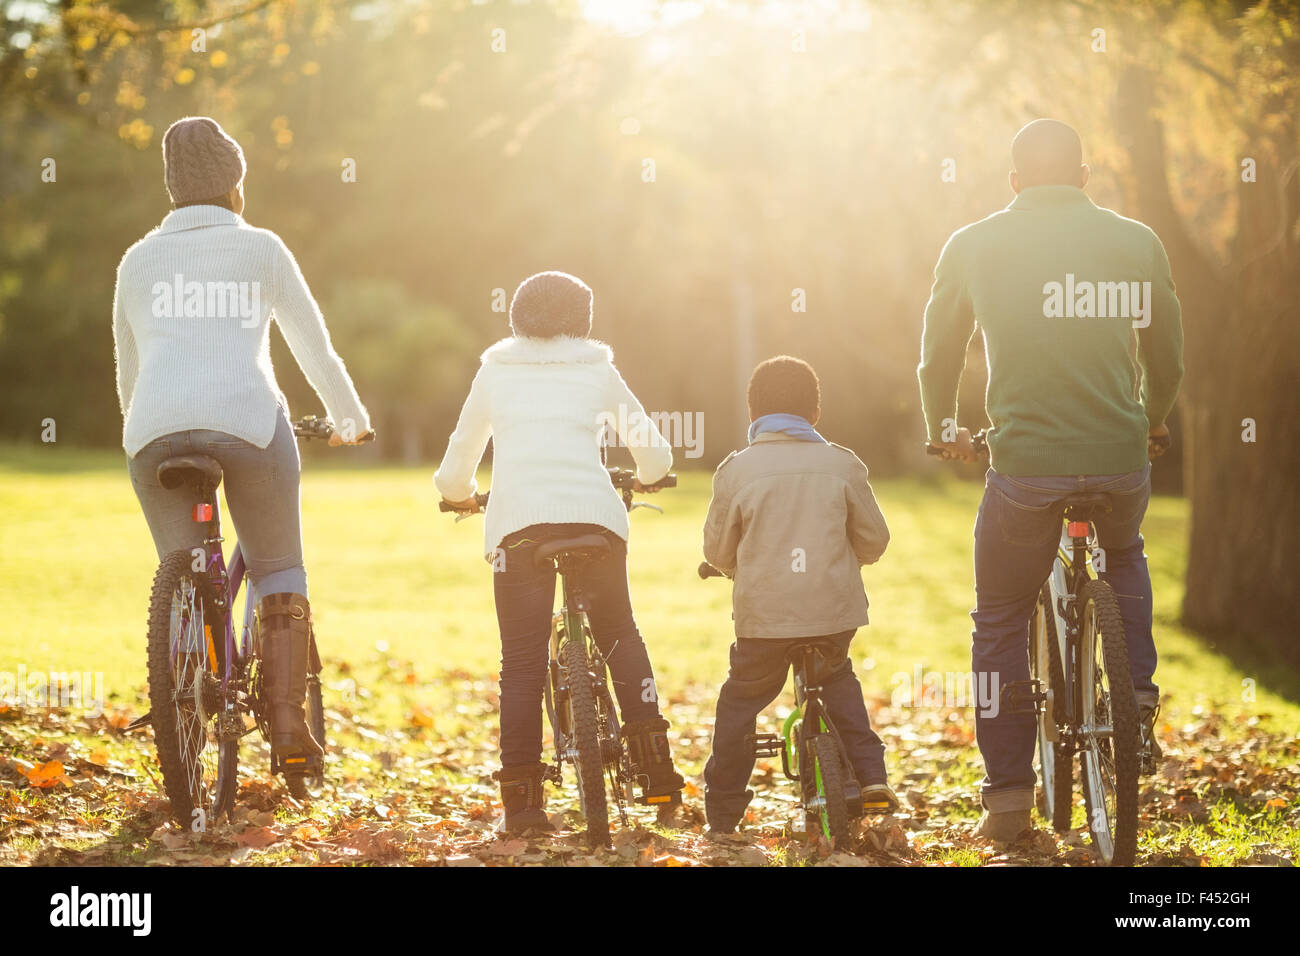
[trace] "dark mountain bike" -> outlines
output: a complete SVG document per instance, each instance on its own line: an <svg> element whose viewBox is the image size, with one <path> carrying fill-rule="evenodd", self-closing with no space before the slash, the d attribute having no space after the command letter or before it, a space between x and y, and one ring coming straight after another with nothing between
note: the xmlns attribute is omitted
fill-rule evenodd
<svg viewBox="0 0 1300 956"><path fill-rule="evenodd" d="M1063 498L1057 505L1062 511L1062 535L1052 570L1040 590L1029 629L1030 680L1003 685L1000 702L1005 713L1034 713L1037 719L1038 765L1042 793L1041 812L1060 833L1070 830L1073 801L1073 757L1079 755L1081 786L1094 850L1107 865L1132 865L1136 855L1139 780L1142 747L1137 706L1130 675L1126 637L1117 600L1109 584L1099 579L1089 559L1098 551L1092 518L1111 511L1110 495L1103 493L1078 493ZM989 452L984 431L972 437L976 456L986 458ZM937 448L926 446L930 454L941 454Z"/></svg>
<svg viewBox="0 0 1300 956"><path fill-rule="evenodd" d="M637 784L644 792L647 781L632 765L622 734L614 699L609 687L606 662L592 635L587 616L589 605L583 587L584 567L607 556L611 542L601 534L592 534L548 541L538 546L534 558L538 565L555 567L561 579L562 605L554 615L549 644L549 664L543 699L553 735L555 758L545 777L558 786L563 783L562 767L571 764L577 780L580 809L587 826L587 843L592 847L609 845L609 796L623 826L628 826L628 804L656 805L663 810L680 803L680 794L646 797L635 796ZM608 471L628 510L644 507L661 511L656 505L634 501L635 472L615 468ZM459 513L457 521L484 509L490 493L477 494L475 510L460 510L447 501L440 502L440 511ZM652 491L676 486L676 475L670 474L643 490Z"/></svg>
<svg viewBox="0 0 1300 956"><path fill-rule="evenodd" d="M193 520L205 527L203 547L166 554L154 576L148 620L148 661L150 712L132 723L127 730L152 724L165 789L176 821L199 830L231 809L236 795L239 740L256 730L270 742L269 705L264 696L261 628L255 595L250 585L246 590L240 637L236 642L235 606L247 578L242 553L237 543L228 567L224 561L217 490L222 478L222 465L209 455L191 454L166 458L157 468L158 479L167 488L188 488L194 495ZM323 782L323 758L291 757L273 760L272 773L283 774L289 794L301 800ZM308 724L314 737L324 746L325 734L320 675L321 664L313 632L310 641L306 707ZM292 423L295 436L301 439L328 439L334 431L330 422L311 416Z"/></svg>

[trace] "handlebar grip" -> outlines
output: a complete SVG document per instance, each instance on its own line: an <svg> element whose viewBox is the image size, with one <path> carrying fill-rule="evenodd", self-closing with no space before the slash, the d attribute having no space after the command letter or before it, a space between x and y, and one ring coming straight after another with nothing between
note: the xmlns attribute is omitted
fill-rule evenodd
<svg viewBox="0 0 1300 956"><path fill-rule="evenodd" d="M927 455L936 456L941 456L944 450L940 447L927 442L925 446L926 452Z"/></svg>
<svg viewBox="0 0 1300 956"><path fill-rule="evenodd" d="M713 577L725 577L725 575L718 569L705 561L700 564L697 570L700 578L705 579Z"/></svg>
<svg viewBox="0 0 1300 956"><path fill-rule="evenodd" d="M451 503L445 500L439 500L439 508L440 512L454 512L458 510L451 506Z"/></svg>
<svg viewBox="0 0 1300 956"><path fill-rule="evenodd" d="M653 484L653 487L660 488L675 488L677 485L677 475L672 472Z"/></svg>

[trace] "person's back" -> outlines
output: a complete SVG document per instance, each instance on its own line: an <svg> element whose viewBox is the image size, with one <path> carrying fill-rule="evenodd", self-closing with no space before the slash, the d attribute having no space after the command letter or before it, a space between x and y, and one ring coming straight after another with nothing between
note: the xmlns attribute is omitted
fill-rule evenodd
<svg viewBox="0 0 1300 956"><path fill-rule="evenodd" d="M874 563L883 552L889 536L867 483L867 469L852 451L832 443L804 441L779 431L756 435L753 444L731 456L715 474L714 501L706 531L706 557L717 567L734 572L733 602L737 635L749 638L793 638L835 633L867 624L868 601L861 582L860 565Z"/></svg>
<svg viewBox="0 0 1300 956"><path fill-rule="evenodd" d="M954 234L945 252L969 296L971 312L984 334L989 372L986 402L993 429L991 436L992 465L1001 472L1014 475L1105 474L1138 470L1146 461L1149 410L1158 425L1171 408L1181 373L1176 318L1178 306L1164 252L1156 235L1145 225L1094 205L1080 187L1058 185L1024 188L1009 207ZM1139 396L1139 370L1129 355L1134 326L1138 326L1148 370ZM1161 321L1144 326L1154 313Z"/></svg>
<svg viewBox="0 0 1300 956"><path fill-rule="evenodd" d="M1095 206L1083 192L1089 173L1077 132L1056 120L1037 120L1020 131L1013 144L1010 183L1017 197L1006 209L953 233L940 256L925 321L918 377L929 439L946 457L974 460L969 430L957 427L957 394L968 342L976 325L983 332L989 372L986 397L991 463L975 530L975 599L972 665L976 686L997 686L1027 680L1028 620L1056 552L1066 500L1077 491L1104 495L1110 507L1092 521L1105 559L1101 574L1118 596L1144 738L1144 768L1150 773L1161 753L1153 735L1160 691L1153 680L1157 657L1152 634L1152 591L1140 530L1150 494L1148 455L1162 450L1182 374L1180 310L1163 245L1147 226ZM986 812L980 832L997 840L1012 838L1029 826L1035 791L1033 716L980 708L976 714L977 737L987 771L980 796Z"/></svg>

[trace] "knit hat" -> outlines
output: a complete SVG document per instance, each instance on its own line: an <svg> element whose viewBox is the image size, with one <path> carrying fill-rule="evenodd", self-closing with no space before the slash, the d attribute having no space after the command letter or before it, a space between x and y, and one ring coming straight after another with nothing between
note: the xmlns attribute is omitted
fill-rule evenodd
<svg viewBox="0 0 1300 956"><path fill-rule="evenodd" d="M216 121L207 117L184 117L171 125L162 138L165 183L174 204L190 203L225 196L235 189L244 178L246 171L244 156L238 143L226 133Z"/></svg>
<svg viewBox="0 0 1300 956"><path fill-rule="evenodd" d="M531 276L523 281L515 291L510 307L510 325L515 335L539 338L550 338L562 335L585 337L590 335L592 323L593 295L591 288L574 276L558 271L546 271Z"/></svg>

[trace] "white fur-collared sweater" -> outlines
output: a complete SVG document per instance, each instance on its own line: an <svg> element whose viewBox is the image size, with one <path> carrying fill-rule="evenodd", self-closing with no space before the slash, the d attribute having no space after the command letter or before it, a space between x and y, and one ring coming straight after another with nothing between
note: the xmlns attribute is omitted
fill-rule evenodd
<svg viewBox="0 0 1300 956"><path fill-rule="evenodd" d="M265 449L273 437L281 394L272 367L269 349L270 323L273 316L304 373L338 428L350 422L357 436L370 429L368 415L339 356L334 352L321 314L291 253L275 233L250 226L236 213L215 205L197 205L175 209L152 231L126 251L119 265L113 310L118 392L124 419L123 446L131 457L148 443L171 432L202 428L227 433Z"/></svg>
<svg viewBox="0 0 1300 956"><path fill-rule="evenodd" d="M599 341L565 336L543 339L516 336L499 341L485 351L434 481L444 499L464 501L477 492L475 473L491 436L494 450L491 492L485 518L485 553L491 555L505 536L536 523L590 523L600 525L627 539L629 532L628 514L601 461L600 448L606 425L612 428L634 456L639 480L648 485L668 474L672 464L671 449L613 364L612 349Z"/></svg>

